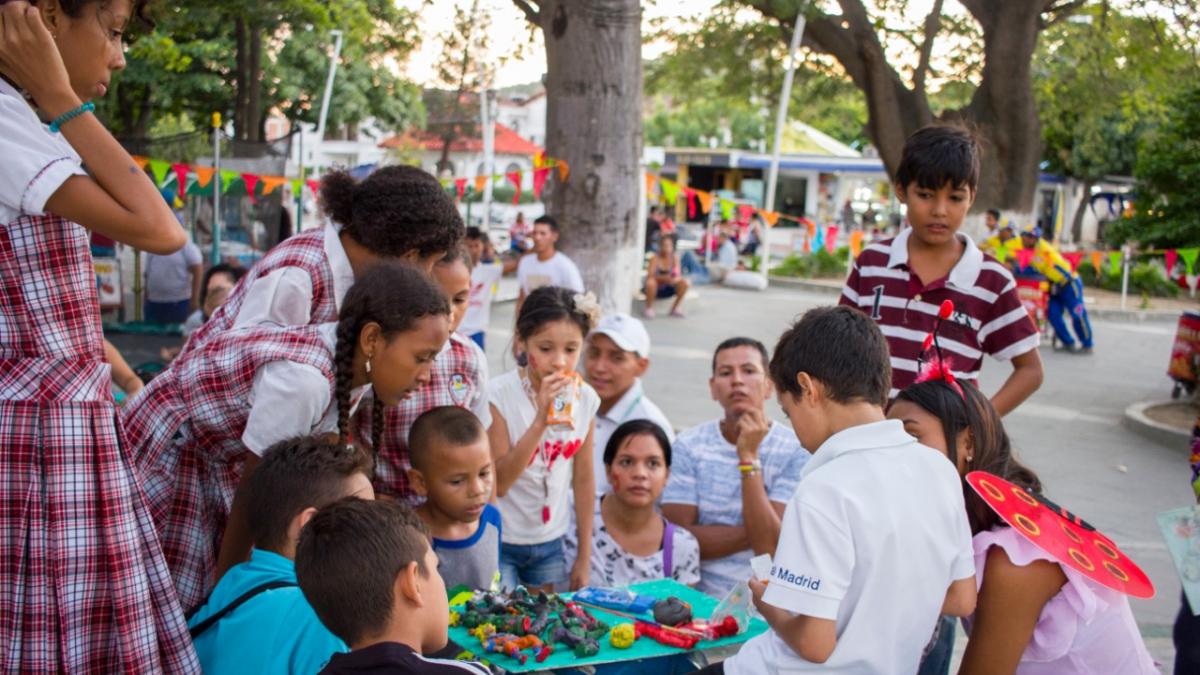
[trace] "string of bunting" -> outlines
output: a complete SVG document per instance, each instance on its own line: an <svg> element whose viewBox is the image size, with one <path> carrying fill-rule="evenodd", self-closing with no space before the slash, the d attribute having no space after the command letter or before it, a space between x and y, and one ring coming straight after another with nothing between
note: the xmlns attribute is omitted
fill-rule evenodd
<svg viewBox="0 0 1200 675"><path fill-rule="evenodd" d="M734 218L735 212L740 218L748 219L752 213L757 213L769 227L774 227L781 218L804 225L809 229L810 237L816 236L817 227L810 219L794 216L735 202L731 200L719 197L710 192L691 188L669 179L647 172L645 177L647 196L653 199L656 186L662 202L674 206L682 196L686 201L689 218L696 218L699 212L711 212L715 202L721 213L723 219L730 220Z"/></svg>
<svg viewBox="0 0 1200 675"><path fill-rule="evenodd" d="M217 170L212 167L183 163L172 163L165 160L133 155L134 162L143 170L148 170L158 188L162 190L174 181L177 193L181 198L185 195L212 195L214 177L218 175ZM257 196L270 195L282 185L290 184L293 193L299 193L302 185L307 186L316 196L320 182L315 179L304 180L272 175L266 175L222 169L219 173L219 184L223 195L238 185L253 202Z"/></svg>
<svg viewBox="0 0 1200 675"><path fill-rule="evenodd" d="M453 186L456 200L460 201L465 197L468 187L472 187L475 193L483 192L490 178L494 187L507 180L514 188L513 205L518 204L522 195L523 181L526 170L517 170L509 172L469 177L447 177L439 179L443 187L447 189ZM543 152L539 152L533 157L532 187L535 198L540 199L546 183L551 173L557 173L560 182L566 182L570 170L569 165L565 160L549 157Z"/></svg>

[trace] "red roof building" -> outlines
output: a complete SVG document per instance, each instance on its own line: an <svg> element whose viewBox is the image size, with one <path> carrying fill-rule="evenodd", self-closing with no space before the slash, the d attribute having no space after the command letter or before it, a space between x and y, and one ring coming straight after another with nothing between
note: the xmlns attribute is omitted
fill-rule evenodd
<svg viewBox="0 0 1200 675"><path fill-rule="evenodd" d="M529 141L510 128L499 123L495 123L494 152L498 155L517 155L532 156L542 151L543 148ZM425 152L441 152L443 148L443 140L435 134L427 131L418 131L390 137L380 143L380 147L393 148L418 147ZM474 154L483 152L483 142L481 138L458 138L452 141L450 149L451 153L463 153Z"/></svg>

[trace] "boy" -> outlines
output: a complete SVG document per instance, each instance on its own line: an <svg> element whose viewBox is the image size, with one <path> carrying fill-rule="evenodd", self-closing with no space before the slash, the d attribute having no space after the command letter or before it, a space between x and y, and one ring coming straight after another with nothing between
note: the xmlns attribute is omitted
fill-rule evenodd
<svg viewBox="0 0 1200 675"><path fill-rule="evenodd" d="M249 561L233 566L219 581L209 598L188 620L202 669L209 675L225 673L316 673L333 654L348 651L346 644L323 626L297 586L293 560L300 531L318 510L348 495L373 500L370 459L350 447L302 437L278 443L268 450L247 483L248 522L254 545Z"/></svg>
<svg viewBox="0 0 1200 675"><path fill-rule="evenodd" d="M860 308L880 325L890 348L893 379L889 398L914 382L924 338L934 329L940 304L952 299L956 312L940 331L941 350L956 378L977 381L984 353L998 360L1011 360L1014 370L991 401L1001 416L1012 411L1041 385L1043 373L1038 351L1039 333L1022 305L1010 272L991 256L983 254L971 240L958 232L976 194L979 175L979 148L967 131L953 126L929 126L914 133L906 143L896 175L895 194L906 205L910 227L892 239L868 245L858 257L844 287L840 303Z"/></svg>
<svg viewBox="0 0 1200 675"><path fill-rule="evenodd" d="M964 617L974 610L976 592L971 534L957 470L940 452L917 443L898 421L885 420L884 409L891 378L885 337L867 316L843 306L812 309L781 336L769 369L782 407L803 447L817 449L800 474L800 483L786 510L769 580L751 580L751 590L758 609L772 630L748 642L735 657L723 664L723 672L739 675L810 672L819 669L836 673L914 673L940 613Z"/></svg>
<svg viewBox="0 0 1200 675"><path fill-rule="evenodd" d="M584 293L584 285L578 267L569 257L558 251L556 247L560 234L560 228L553 216L543 215L535 220L532 235L533 243L533 254L522 257L518 265L517 274L520 290L514 314L519 315L524 299L535 289L544 286L557 286L567 288L577 293Z"/></svg>
<svg viewBox="0 0 1200 675"><path fill-rule="evenodd" d="M486 432L477 417L469 411L455 406L442 406L427 411L416 420L409 435L411 468L408 477L416 493L426 499L416 510L433 535L432 544L440 563L439 570L448 588L462 584L474 590L489 590L498 584L501 520L499 510L488 502L493 489L493 465Z"/></svg>
<svg viewBox="0 0 1200 675"><path fill-rule="evenodd" d="M407 675L451 675L465 673L490 675L486 667L476 663L427 658L422 653L432 653L446 646L448 627L448 597L424 523L407 507L393 502L346 499L320 511L303 530L297 550L296 571L302 590L324 624L354 649L351 653L336 654L322 671L322 675Z"/></svg>
<svg viewBox="0 0 1200 675"><path fill-rule="evenodd" d="M490 314L491 304L496 292L496 287L505 271L502 262L495 260L483 260L488 236L477 227L467 227L466 244L472 262L468 309L459 327L460 332L476 342L481 348L485 348L485 336L490 323Z"/></svg>

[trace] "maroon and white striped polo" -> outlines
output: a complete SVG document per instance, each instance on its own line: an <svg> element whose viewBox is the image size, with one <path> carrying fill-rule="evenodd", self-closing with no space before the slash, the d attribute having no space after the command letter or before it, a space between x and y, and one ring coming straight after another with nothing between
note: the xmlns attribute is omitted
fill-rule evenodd
<svg viewBox="0 0 1200 675"><path fill-rule="evenodd" d="M893 239L870 244L859 255L844 286L840 304L857 307L876 320L889 344L893 374L892 397L915 380L924 339L933 330L940 305L946 299L953 300L956 310L951 320L944 322L938 334L942 354L956 377L974 382L978 379L984 353L1004 362L1038 347L1040 334L1017 295L1015 283L1008 269L992 257L981 252L970 238L958 235L965 245L962 257L946 277L924 286L909 270L907 242L912 229L906 229Z"/></svg>

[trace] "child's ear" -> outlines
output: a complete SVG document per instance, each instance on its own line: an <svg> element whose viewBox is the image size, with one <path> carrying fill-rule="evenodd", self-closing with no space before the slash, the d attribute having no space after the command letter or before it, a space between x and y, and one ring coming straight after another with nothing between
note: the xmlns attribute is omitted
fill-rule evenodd
<svg viewBox="0 0 1200 675"><path fill-rule="evenodd" d="M423 497L428 497L428 490L425 479L421 471L411 467L407 472L409 481L415 493Z"/></svg>
<svg viewBox="0 0 1200 675"><path fill-rule="evenodd" d="M288 541L294 544L299 540L301 530L317 512L316 507L308 507L297 514L289 524L287 536L288 536Z"/></svg>
<svg viewBox="0 0 1200 675"><path fill-rule="evenodd" d="M906 203L907 197L905 187L903 184L896 182L893 186L894 191L897 197L901 203Z"/></svg>
<svg viewBox="0 0 1200 675"><path fill-rule="evenodd" d="M971 429L967 428L960 432L957 444L960 449L959 454L968 462L973 460L975 452L975 442L974 435Z"/></svg>
<svg viewBox="0 0 1200 675"><path fill-rule="evenodd" d="M412 561L398 572L394 584L394 595L398 598L403 597L411 604L417 607L423 607L425 603L422 596L423 584L418 561Z"/></svg>
<svg viewBox="0 0 1200 675"><path fill-rule="evenodd" d="M796 376L796 382L800 389L799 395L793 395L794 402L815 405L818 403L815 382L807 372L799 372Z"/></svg>

